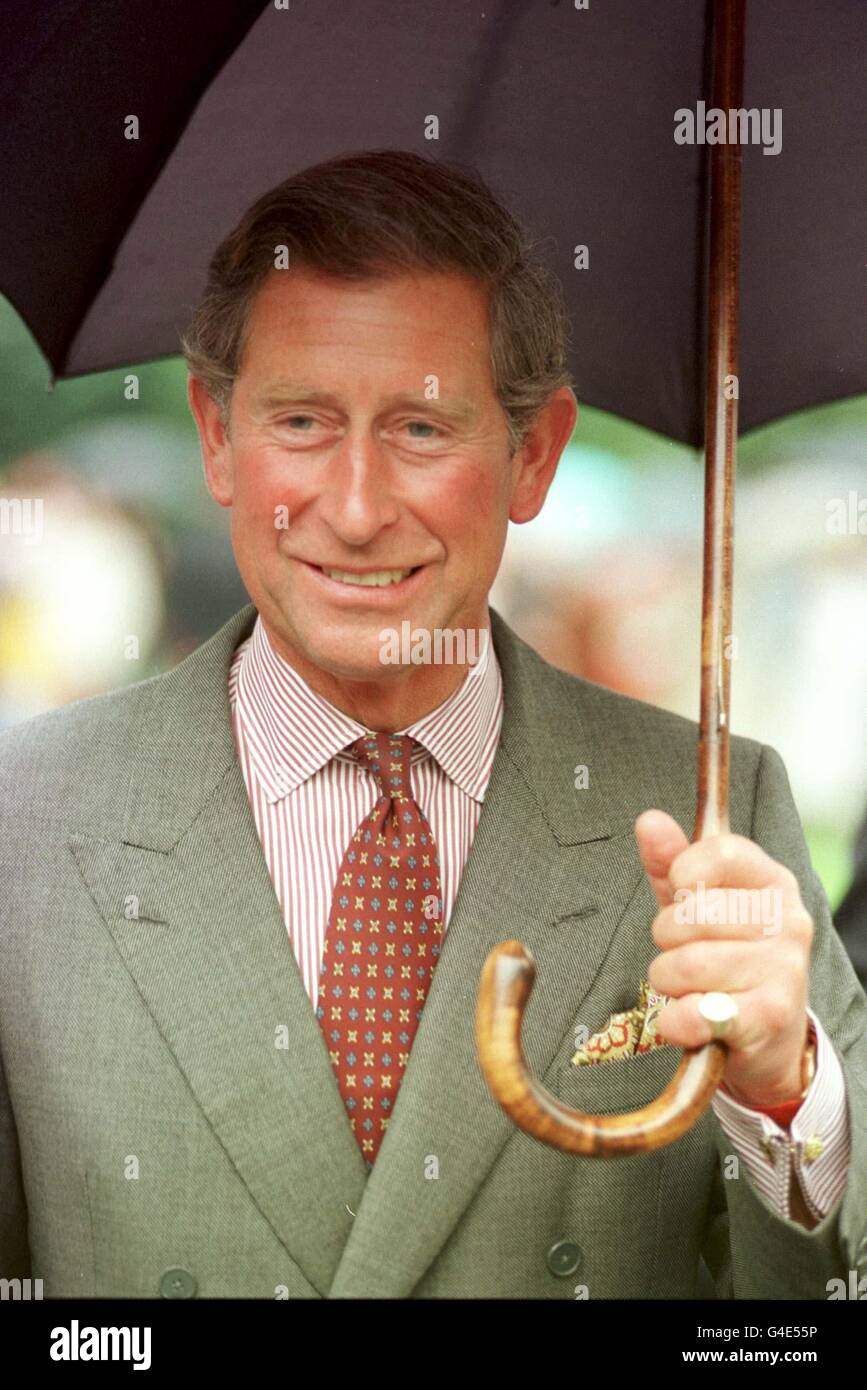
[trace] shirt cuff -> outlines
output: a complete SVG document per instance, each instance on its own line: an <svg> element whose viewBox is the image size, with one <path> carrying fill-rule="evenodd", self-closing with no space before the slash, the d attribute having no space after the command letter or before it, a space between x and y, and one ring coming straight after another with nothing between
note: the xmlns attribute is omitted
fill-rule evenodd
<svg viewBox="0 0 867 1390"><path fill-rule="evenodd" d="M845 1190L849 1161L850 1143L845 1081L840 1061L817 1016L808 1007L807 1012L814 1025L816 1040L816 1072L808 1091L787 1132L768 1116L747 1108L719 1089L714 1094L711 1105L724 1133L743 1162L755 1187L777 1213L789 1219L789 1193L792 1164L808 1210L821 1221Z"/></svg>

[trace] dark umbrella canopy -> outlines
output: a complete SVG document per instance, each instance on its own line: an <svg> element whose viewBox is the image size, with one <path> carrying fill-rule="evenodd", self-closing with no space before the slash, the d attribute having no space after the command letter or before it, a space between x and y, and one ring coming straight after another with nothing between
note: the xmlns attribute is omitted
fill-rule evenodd
<svg viewBox="0 0 867 1390"><path fill-rule="evenodd" d="M177 0L3 0L0 148L5 195L0 206L0 287L28 323L59 378L176 353L214 247L252 200L296 170L342 152L390 147L472 164L533 230L565 289L572 327L571 364L580 399L697 446L702 442L705 345L705 145L675 143L675 112L707 98L708 20L699 0L612 0L577 10L571 0L318 0L285 8L227 0L178 5ZM740 334L740 430L801 408L867 389L863 302L867 173L861 92L867 64L867 10L862 0L751 0L747 8L744 106L780 112L781 152L764 155L762 144L744 146ZM589 268L574 268L575 247L588 247ZM138 117L139 139L124 139L125 120ZM435 117L440 139L424 138Z"/></svg>

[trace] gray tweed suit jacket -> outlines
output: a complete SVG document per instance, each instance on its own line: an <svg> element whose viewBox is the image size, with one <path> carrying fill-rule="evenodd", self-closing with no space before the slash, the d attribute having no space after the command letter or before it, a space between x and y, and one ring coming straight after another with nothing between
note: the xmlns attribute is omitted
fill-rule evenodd
<svg viewBox="0 0 867 1390"><path fill-rule="evenodd" d="M649 931L655 906L636 854L633 818L650 805L669 810L689 832L694 819L696 724L566 675L543 661L493 612L493 636L504 679L505 720L480 823L389 1130L369 1178L352 1134L267 872L233 744L227 696L229 659L256 616L250 604L175 668L162 676L40 716L0 737L0 1277L42 1277L46 1296L548 1298L695 1297L713 1280L720 1297L827 1298L827 1281L867 1270L867 1001L832 926L826 900L810 864L783 766L774 750L747 739L732 740L732 824L794 870L816 925L809 999L843 1063L852 1133L851 1167L845 1194L810 1232L772 1212L747 1176L722 1178L727 1143L711 1110L678 1142L653 1154L605 1160L564 1155L517 1131L489 1096L476 1057L472 1024L481 965L495 943L516 936L532 951L539 968L523 1031L527 1060L553 1093L581 1109L601 1112L637 1108L665 1087L681 1055L671 1048L580 1071L569 1064L577 1023L593 1031L636 999L637 983L656 951ZM588 765L590 788L575 790L573 768Z"/></svg>

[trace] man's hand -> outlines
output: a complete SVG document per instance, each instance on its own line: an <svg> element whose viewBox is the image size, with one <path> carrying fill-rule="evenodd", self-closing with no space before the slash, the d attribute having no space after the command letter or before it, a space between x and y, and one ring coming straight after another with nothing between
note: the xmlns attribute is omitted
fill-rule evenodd
<svg viewBox="0 0 867 1390"><path fill-rule="evenodd" d="M723 1080L735 1099L749 1105L771 1105L801 1095L801 1065L808 1032L807 1003L809 960L814 927L793 874L749 839L733 834L710 837L691 845L675 819L658 809L639 815L635 827L640 856L660 909L652 925L653 938L662 953L651 962L647 977L654 989L675 999L658 1015L658 1032L673 1046L696 1049L712 1039L711 1027L696 1008L704 992L724 991L734 998L739 1010L724 1039L728 1050Z"/></svg>

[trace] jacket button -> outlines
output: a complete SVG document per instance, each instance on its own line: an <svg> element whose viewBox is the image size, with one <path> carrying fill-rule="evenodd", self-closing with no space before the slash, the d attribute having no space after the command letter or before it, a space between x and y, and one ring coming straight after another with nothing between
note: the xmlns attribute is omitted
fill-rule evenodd
<svg viewBox="0 0 867 1390"><path fill-rule="evenodd" d="M549 1270L555 1275L561 1277L567 1277L575 1273L583 1260L583 1254L580 1245L563 1239L551 1245L547 1252L546 1261Z"/></svg>
<svg viewBox="0 0 867 1390"><path fill-rule="evenodd" d="M173 1268L166 1271L162 1276L160 1282L160 1295L165 1298L177 1299L190 1298L194 1296L197 1286L195 1278L187 1271L181 1268Z"/></svg>

